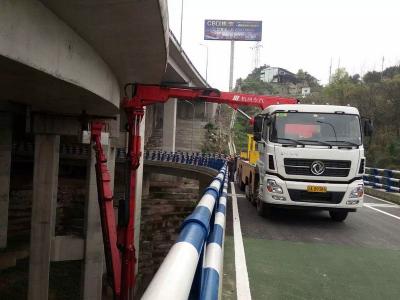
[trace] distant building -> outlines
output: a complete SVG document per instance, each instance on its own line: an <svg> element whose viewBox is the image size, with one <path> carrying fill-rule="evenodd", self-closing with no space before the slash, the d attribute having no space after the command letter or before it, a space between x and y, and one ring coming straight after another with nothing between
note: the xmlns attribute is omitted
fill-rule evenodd
<svg viewBox="0 0 400 300"><path fill-rule="evenodd" d="M283 68L267 66L261 70L260 80L267 83L271 84L279 95L287 95L299 97L305 97L313 92L313 87L318 86L318 81L316 78L305 72L302 72L300 76L289 71Z"/></svg>
<svg viewBox="0 0 400 300"><path fill-rule="evenodd" d="M261 80L268 83L293 83L293 84L297 83L297 79L295 74L285 69L277 67L272 67L268 66L262 70L261 73Z"/></svg>
<svg viewBox="0 0 400 300"><path fill-rule="evenodd" d="M311 94L311 88L309 87L303 87L301 91L302 96L305 97L310 94Z"/></svg>

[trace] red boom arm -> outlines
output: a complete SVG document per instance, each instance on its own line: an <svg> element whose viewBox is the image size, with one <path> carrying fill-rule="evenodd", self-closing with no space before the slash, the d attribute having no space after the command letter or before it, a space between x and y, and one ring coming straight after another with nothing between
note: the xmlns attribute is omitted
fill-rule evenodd
<svg viewBox="0 0 400 300"><path fill-rule="evenodd" d="M276 96L270 96L238 93L234 92L220 92L219 90L208 88L173 87L154 85L145 85L137 84L132 86L134 87L134 93L130 99L125 99L124 107L142 107L156 103L162 103L168 101L168 99L173 98L188 100L199 100L222 104L226 104L236 109L240 106L255 106L264 109L271 105L278 104L293 104L298 103L298 100L294 98L288 98Z"/></svg>
<svg viewBox="0 0 400 300"><path fill-rule="evenodd" d="M106 158L100 143L100 138L102 123L92 121L92 128L91 135L96 153L96 173L98 188L98 197L102 224L103 236L108 273L111 281L115 299L127 300L132 298L135 282L136 261L134 243L134 223L136 196L136 178L141 156L141 147L140 124L144 114L144 107L157 103L163 103L172 98L187 100L198 100L215 103L226 104L236 109L240 106L254 106L263 109L274 104L293 104L298 103L297 99L274 96L266 96L228 92L221 92L215 89L182 87L166 87L155 85L132 84L133 93L131 98L125 97L123 104L128 120L129 143L127 157L130 168L128 195L124 203L124 214L127 220L119 220L117 231L114 220L113 198L109 184L110 176L106 164Z"/></svg>

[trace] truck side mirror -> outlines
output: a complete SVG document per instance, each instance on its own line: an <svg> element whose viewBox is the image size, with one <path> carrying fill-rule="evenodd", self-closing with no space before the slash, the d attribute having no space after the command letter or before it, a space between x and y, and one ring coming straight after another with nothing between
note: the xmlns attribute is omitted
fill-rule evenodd
<svg viewBox="0 0 400 300"><path fill-rule="evenodd" d="M265 116L263 115L258 115L254 117L253 133L254 137L254 141L259 142L257 141L261 141L261 137L262 131L263 121Z"/></svg>
<svg viewBox="0 0 400 300"><path fill-rule="evenodd" d="M363 128L364 136L371 136L373 132L373 125L371 120L369 119L363 119Z"/></svg>

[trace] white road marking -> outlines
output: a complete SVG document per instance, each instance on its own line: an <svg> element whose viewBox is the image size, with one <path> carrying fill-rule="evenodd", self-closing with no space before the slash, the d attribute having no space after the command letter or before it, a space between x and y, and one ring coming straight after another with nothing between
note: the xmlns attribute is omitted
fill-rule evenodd
<svg viewBox="0 0 400 300"><path fill-rule="evenodd" d="M400 220L400 217L389 213L384 211L371 206L372 205L366 204L364 202L364 207L366 207L376 211L381 212L381 213L392 217L396 219Z"/></svg>
<svg viewBox="0 0 400 300"><path fill-rule="evenodd" d="M236 280L237 300L251 300L251 295L250 291L248 274L245 255L243 242L238 209L237 199L235 191L235 187L233 182L231 182L231 190L233 217L234 244L235 254L235 266Z"/></svg>
<svg viewBox="0 0 400 300"><path fill-rule="evenodd" d="M399 208L399 206L394 204L378 203L364 203L372 207L376 207L389 208Z"/></svg>
<svg viewBox="0 0 400 300"><path fill-rule="evenodd" d="M397 205L392 202L379 198L378 198L374 196L368 195L366 193L365 197L369 197L379 201L380 201L390 204L395 205ZM368 202L364 202L365 204L369 204Z"/></svg>
<svg viewBox="0 0 400 300"><path fill-rule="evenodd" d="M245 194L235 194L237 198L238 197L246 197ZM227 195L232 197L232 195L233 194L229 193Z"/></svg>

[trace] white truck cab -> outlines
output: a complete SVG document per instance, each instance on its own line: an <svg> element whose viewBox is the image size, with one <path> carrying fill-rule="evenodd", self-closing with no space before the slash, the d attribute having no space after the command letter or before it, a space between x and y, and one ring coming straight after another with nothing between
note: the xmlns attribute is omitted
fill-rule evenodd
<svg viewBox="0 0 400 300"><path fill-rule="evenodd" d="M291 105L271 105L255 118L254 135L260 155L256 165L259 176L257 204L257 210L262 215L270 214L274 206L296 208L320 209L328 210L332 219L336 221L343 221L349 213L363 206L363 177L365 166L365 160L360 116L357 108L346 106L318 105L295 104Z"/></svg>

